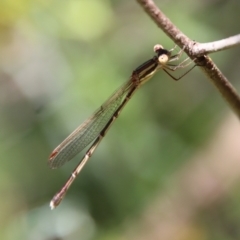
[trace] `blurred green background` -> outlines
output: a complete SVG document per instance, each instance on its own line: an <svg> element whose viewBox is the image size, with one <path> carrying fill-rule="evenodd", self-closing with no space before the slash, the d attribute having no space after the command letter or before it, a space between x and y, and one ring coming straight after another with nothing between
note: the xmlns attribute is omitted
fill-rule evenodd
<svg viewBox="0 0 240 240"><path fill-rule="evenodd" d="M214 239L223 240L240 239L240 197L238 185L238 176L240 172L237 168L231 167L227 175L223 166L220 176L235 176L211 202L206 196L200 206L194 201L178 203L178 209L191 207L192 211L183 231L176 232L175 238L168 238L164 235L143 237L148 228L144 223L148 212L148 219L156 217L147 210L153 203L161 206L161 199L173 199L168 194L188 189L178 189L178 174L192 174L193 178L187 181L195 186L195 175L190 168L195 156L209 145L223 122L231 113L230 109L202 72L196 68L179 82L175 82L163 72L159 72L154 78L140 89L124 110L71 188L60 206L52 212L48 206L51 199L67 179L84 152L60 169L50 170L46 162L52 150L69 134L88 117L120 86L130 77L132 70L153 56L153 46L158 42L168 50L175 45L148 17L136 1L96 0L24 0L20 1L8 0L0 0L0 240L32 239L51 240L56 239L140 239L138 229L142 231L142 239L191 239L197 240ZM239 17L240 5L239 1L209 0L211 1L170 0L168 1L155 1L165 14L189 37L199 42L208 42L222 39L239 33ZM220 68L239 91L240 88L239 75L240 49L236 48L210 55ZM240 131L235 131L234 137L228 142L229 146L240 143ZM165 218L160 214L156 215L161 219L159 227L164 226ZM235 157L240 160L240 154ZM216 147L217 151L223 149ZM170 212L166 206L165 211Z"/></svg>

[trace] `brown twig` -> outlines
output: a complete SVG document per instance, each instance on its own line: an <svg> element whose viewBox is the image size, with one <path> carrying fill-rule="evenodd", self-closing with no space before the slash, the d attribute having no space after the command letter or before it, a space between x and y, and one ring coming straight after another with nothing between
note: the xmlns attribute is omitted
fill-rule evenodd
<svg viewBox="0 0 240 240"><path fill-rule="evenodd" d="M182 48L184 47L184 50L189 57L195 60L196 64L199 65L206 75L211 81L218 90L234 111L240 119L240 97L235 89L228 80L218 68L214 62L206 55L202 55L208 53L209 49L204 50L203 47L200 47L201 44L191 40L178 29L161 11L155 4L152 0L137 0L144 10L165 33L179 46ZM234 42L229 45L234 46L240 42L238 34L234 39ZM223 48L227 48L225 45Z"/></svg>
<svg viewBox="0 0 240 240"><path fill-rule="evenodd" d="M193 52L195 56L202 56L202 55L216 52L224 50L235 46L240 45L240 34L236 34L238 35L233 36L220 40L212 42L204 43L196 43L193 48Z"/></svg>

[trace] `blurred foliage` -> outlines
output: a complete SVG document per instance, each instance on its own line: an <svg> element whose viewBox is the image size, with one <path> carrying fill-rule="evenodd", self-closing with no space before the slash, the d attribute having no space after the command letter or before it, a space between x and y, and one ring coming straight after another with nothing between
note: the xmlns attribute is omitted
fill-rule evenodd
<svg viewBox="0 0 240 240"><path fill-rule="evenodd" d="M156 26L135 1L57 0L0 0L0 160L0 239L12 240L19 239L120 239L123 226L131 219L137 218L141 212L164 187L171 175L187 162L189 158L208 141L221 120L229 109L218 93L208 82L201 72L195 69L177 83L161 72L142 88L130 102L81 174L75 182L61 205L54 211L49 211L48 204L52 196L57 192L81 157L82 153L61 169L53 171L48 168L47 160L51 150L110 96L110 94L128 78L134 68L153 56L152 48L157 42L169 49L175 45ZM239 2L218 0L210 1L170 1L154 1L165 13L186 35L199 42L207 42L224 38L239 32L238 14L240 9ZM227 77L239 89L239 48L211 55ZM219 215L210 215L209 224L202 225L203 236L207 236L207 228L213 231L209 236L218 236L214 239L235 239L231 235L220 226L239 222L239 211L233 218L224 209ZM230 205L232 213L240 207L239 202L226 199L219 208L223 209ZM215 218L223 218L218 227ZM220 21L224 12L224 22ZM203 214L204 223L207 217ZM208 239L203 237L197 239Z"/></svg>

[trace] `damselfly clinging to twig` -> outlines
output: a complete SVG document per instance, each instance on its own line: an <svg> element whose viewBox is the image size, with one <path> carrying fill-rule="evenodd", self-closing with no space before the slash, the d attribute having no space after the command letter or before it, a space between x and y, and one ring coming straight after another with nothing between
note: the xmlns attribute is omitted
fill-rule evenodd
<svg viewBox="0 0 240 240"><path fill-rule="evenodd" d="M183 49L173 56L172 53L175 48L168 50L164 49L161 45L155 45L154 48L156 55L152 58L141 65L133 71L131 76L128 81L115 92L93 115L84 122L73 132L58 146L54 150L51 154L48 162L51 168L58 168L70 160L92 142L92 144L71 175L63 187L53 198L50 203L51 210L52 209L59 205L72 183L86 163L92 155L112 124L119 115L121 111L139 87L148 81L158 70L162 69L175 80L178 80L188 73L195 65L186 72L180 77L175 79L167 70L173 71L188 66L193 61L187 62L190 58L187 58L177 65L171 64L179 59L183 53Z"/></svg>

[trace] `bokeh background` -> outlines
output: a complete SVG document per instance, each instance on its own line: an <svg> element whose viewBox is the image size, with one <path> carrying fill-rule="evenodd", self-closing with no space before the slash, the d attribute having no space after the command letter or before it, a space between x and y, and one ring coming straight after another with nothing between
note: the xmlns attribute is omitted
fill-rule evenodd
<svg viewBox="0 0 240 240"><path fill-rule="evenodd" d="M240 239L240 123L224 100L200 70L196 68L177 83L161 71L139 90L126 107L71 188L60 206L52 212L49 207L49 201L65 182L84 152L58 170L50 170L46 162L52 150L83 121L88 117L130 76L133 69L153 56L153 46L158 42L169 50L175 44L156 26L135 1L97 0L0 0L0 240L24 240L121 239L203 240L212 239L225 240ZM208 42L222 39L239 33L239 1L210 0L204 1L178 0L156 1L156 5L188 36L199 42ZM210 55L235 87L240 91L239 73L240 59L240 49L238 47Z"/></svg>

